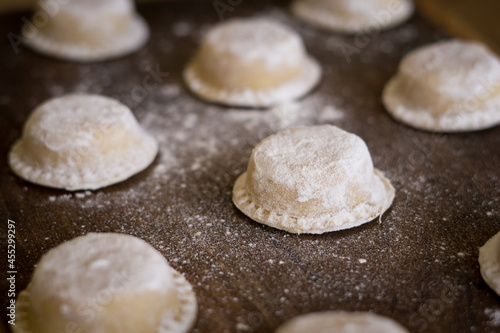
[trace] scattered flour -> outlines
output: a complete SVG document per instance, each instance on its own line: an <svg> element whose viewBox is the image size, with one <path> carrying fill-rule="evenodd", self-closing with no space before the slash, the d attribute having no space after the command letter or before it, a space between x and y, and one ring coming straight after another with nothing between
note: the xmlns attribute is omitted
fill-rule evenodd
<svg viewBox="0 0 500 333"><path fill-rule="evenodd" d="M185 274L194 285L200 301L199 324L214 324L213 331L241 329L258 332L269 328L261 313L275 313L275 323L285 321L290 315L314 306L334 310L348 303L354 308L364 309L369 299L400 314L411 310L418 314L426 296L443 291L441 280L423 285L411 285L415 275L439 272L452 260L461 260L448 290L464 292L471 275L464 263L471 258L472 249L463 247L471 241L466 235L477 233L478 223L484 220L491 221L499 214L499 198L484 195L473 180L462 174L463 164L454 164L437 176L434 163L449 164L440 156L449 156L446 151L461 144L456 156L470 169L470 147L476 147L474 154L488 154L489 150L472 137L465 143L455 137L430 136L415 132L408 138L401 126L391 126L391 132L381 133L390 121L379 104L378 94L359 96L358 88L366 92L372 88L343 86L344 78L355 78L379 86L372 79L381 75L377 70L393 71L402 55L417 44L430 41L414 23L381 34L352 57L353 65L345 61L341 43L353 43L353 39L321 33L299 24L282 10L270 6L262 15L291 26L303 36L308 50L317 55L325 70L323 81L317 89L303 99L268 110L254 110L222 107L201 102L185 92L179 73L174 70L154 89L135 99L131 98L135 88L141 87L145 66L155 67L158 62L167 63L176 46L169 35L159 41L158 50L163 52L161 60L147 51L140 55L146 61L135 64L119 61L102 66L78 65L65 86L58 85L59 74L41 71L36 78L46 82L44 95L57 95L76 91L100 93L117 98L131 107L142 126L160 142L160 152L152 166L128 181L90 194L51 192L47 200L37 208L46 213L45 231L56 236L61 224L61 216L55 213L61 207L70 208L80 217L66 222L74 225L74 235L95 231L122 232L140 237L162 252L172 266ZM383 168L396 187L397 195L395 204L383 218L383 225L368 225L355 232L344 232L315 237L288 235L254 223L237 214L231 203L231 192L235 179L246 168L252 148L264 138L284 128L302 125L318 125L329 123L351 131L356 129L369 146L375 165ZM458 217L478 222L458 231L453 239L443 232L442 205L448 201L481 207L476 216L447 214L450 223ZM191 39L197 42L213 22L192 23ZM213 312L234 320L233 327L220 326L209 319ZM188 20L172 24L172 35L179 37L187 32ZM498 184L499 179L490 167L472 159L479 169L485 169L492 184ZM268 289L269 283L291 278L295 283ZM376 69L366 66L361 74L354 69L361 64L360 53ZM25 252L35 255L50 248L48 243L34 250L26 246ZM498 311L491 310L487 315L498 325ZM26 104L34 108L40 101L30 97ZM34 188L29 185L20 192L28 197ZM381 64L378 57L382 52L389 61ZM246 284L245 276L254 276L254 284ZM428 234L435 234L436 243L428 243ZM61 237L51 237L51 244L62 241ZM410 292L398 294L394 304L395 289ZM370 259L361 266L358 258ZM113 81L116 77L123 78L118 85ZM262 304L257 310L252 304Z"/></svg>
<svg viewBox="0 0 500 333"><path fill-rule="evenodd" d="M486 310L485 308L485 313L490 319L489 324L495 327L500 327L500 308L487 308Z"/></svg>

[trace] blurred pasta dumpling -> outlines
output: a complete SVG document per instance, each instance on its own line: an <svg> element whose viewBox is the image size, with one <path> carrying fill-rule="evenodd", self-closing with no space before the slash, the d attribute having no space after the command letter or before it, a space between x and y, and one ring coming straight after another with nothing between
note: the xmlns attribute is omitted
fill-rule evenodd
<svg viewBox="0 0 500 333"><path fill-rule="evenodd" d="M291 10L295 16L304 21L313 25L329 30L345 33L372 33L393 27L407 20L412 14L414 10L414 5L412 0L308 0L295 0L291 6Z"/></svg>
<svg viewBox="0 0 500 333"><path fill-rule="evenodd" d="M368 312L355 312L332 311L328 312L321 312L302 315L292 319L279 327L276 333L301 333L305 332L340 333L409 333L409 331L393 320L389 318L378 315Z"/></svg>
<svg viewBox="0 0 500 333"><path fill-rule="evenodd" d="M388 111L395 119L415 128L431 131L453 132L479 130L500 124L500 60L484 45L477 42L460 40L448 40L425 46L411 52L402 59L397 73L387 84L383 93L383 101Z"/></svg>
<svg viewBox="0 0 500 333"><path fill-rule="evenodd" d="M35 50L45 54L63 59L83 62L98 61L122 56L135 51L144 45L149 37L149 28L144 20L137 14L132 0L80 0L58 1L43 1L39 0L36 7L32 22L26 24L23 29L23 36L27 45ZM42 24L38 23L38 16L44 16L46 21Z"/></svg>
<svg viewBox="0 0 500 333"><path fill-rule="evenodd" d="M230 105L253 107L266 107L296 99L304 95L318 83L321 75L321 70L317 62L308 55L301 37L291 29L279 23L265 19L235 19L218 25L210 30L206 35L196 56L189 64L184 73L185 80L189 88L198 96L208 101Z"/></svg>
<svg viewBox="0 0 500 333"><path fill-rule="evenodd" d="M179 273L171 268L163 256L150 245L138 238L124 234L108 233L89 233L66 242L51 250L42 257L37 266L28 287L20 293L16 303L17 318L16 325L12 327L15 333L42 333L65 332L93 333L97 332L116 333L184 333L190 329L196 317L197 309L196 297L189 282Z"/></svg>
<svg viewBox="0 0 500 333"><path fill-rule="evenodd" d="M483 278L488 285L500 296L500 232L499 232L486 242L483 247L480 248L479 253L479 257L480 271Z"/></svg>
<svg viewBox="0 0 500 333"><path fill-rule="evenodd" d="M158 145L155 139L144 131L137 122L130 109L116 100L98 95L72 94L49 100L34 110L24 125L22 136L11 148L9 155L9 163L12 170L23 179L45 186L71 190L96 189L122 181L143 170L152 163L158 151Z"/></svg>

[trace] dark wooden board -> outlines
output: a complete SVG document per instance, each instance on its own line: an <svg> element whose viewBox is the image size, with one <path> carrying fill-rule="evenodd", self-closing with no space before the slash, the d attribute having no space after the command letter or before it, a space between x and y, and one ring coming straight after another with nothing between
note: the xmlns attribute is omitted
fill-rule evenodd
<svg viewBox="0 0 500 333"><path fill-rule="evenodd" d="M7 295L6 219L15 220L17 228L17 292L25 288L37 262L45 252L63 242L88 232L120 232L138 236L153 245L193 284L199 303L199 314L194 332L272 332L283 322L297 315L325 310L370 311L393 318L413 332L494 332L500 330L500 299L480 278L477 249L500 229L500 153L500 128L464 134L433 134L412 129L391 120L379 100L383 86L394 73L402 56L415 47L445 38L445 34L417 14L403 26L367 38L343 36L315 30L290 17L283 2L271 3L245 1L224 14L224 18L263 14L289 24L303 36L310 52L322 64L325 74L319 87L297 104L272 111L239 110L203 103L187 92L182 82L182 69L193 54L204 31L220 20L211 2L186 2L139 5L139 10L152 27L152 39L142 51L124 58L97 64L76 64L44 57L25 49L16 54L5 37L0 40L0 208L2 227L0 288L3 327L7 329L5 310ZM310 125L323 123L335 124L362 137L370 149L376 166L392 180L397 192L393 206L381 219L354 229L321 235L293 235L258 224L241 214L231 203L231 189L236 178L246 167L251 149L263 138L288 125ZM127 181L98 191L73 193L40 187L23 181L10 172L6 160L9 147L20 134L23 123L33 108L50 97L75 91L99 93L117 98L129 105L145 128L158 138L162 148L159 156L151 167ZM19 31L26 13L5 15L0 18L0 36ZM158 67L164 73L157 88L141 91L148 69ZM347 60L342 50L348 45L357 49Z"/></svg>

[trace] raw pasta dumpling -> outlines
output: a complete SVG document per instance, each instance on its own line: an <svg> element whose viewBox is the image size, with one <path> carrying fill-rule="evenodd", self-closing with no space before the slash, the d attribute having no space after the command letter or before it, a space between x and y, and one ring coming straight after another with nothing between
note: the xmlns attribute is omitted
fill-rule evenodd
<svg viewBox="0 0 500 333"><path fill-rule="evenodd" d="M155 139L144 131L137 122L129 108L114 99L97 95L71 94L49 100L34 110L24 125L22 137L14 143L9 154L9 163L12 170L22 178L34 183L46 186L70 190L95 189L122 181L143 170L152 163L158 151L158 145Z"/></svg>
<svg viewBox="0 0 500 333"><path fill-rule="evenodd" d="M16 303L17 321L13 327L14 333L42 333L65 332L93 333L97 332L116 333L183 333L190 329L195 319L197 311L197 302L191 286L182 275L169 266L165 258L147 243L137 238L123 234L105 233L91 233L66 242L51 250L41 258L27 288L21 292Z"/></svg>
<svg viewBox="0 0 500 333"><path fill-rule="evenodd" d="M500 232L488 240L484 246L480 248L479 253L479 257L480 271L483 278L488 285L500 296Z"/></svg>
<svg viewBox="0 0 500 333"><path fill-rule="evenodd" d="M500 60L484 45L475 41L453 40L446 40L422 47L406 55L401 62L398 72L387 84L383 93L383 101L388 111L395 119L412 127L428 131L451 132L480 130L500 124Z"/></svg>
<svg viewBox="0 0 500 333"><path fill-rule="evenodd" d="M363 140L357 136L330 125L301 127L287 129L265 139L255 147L251 155L247 171L238 178L233 189L233 201L240 210L255 221L280 229L295 233L321 233L355 227L372 220L388 209L394 199L394 189L388 179L379 170L374 169L369 151Z"/></svg>
<svg viewBox="0 0 500 333"><path fill-rule="evenodd" d="M316 61L307 55L303 42L300 36L289 28L279 23L264 19L234 19L216 26L207 33L197 54L187 67L184 73L185 80L189 88L197 95L206 100L223 104L250 107L267 107L301 97L313 88L319 81L322 72Z"/></svg>
<svg viewBox="0 0 500 333"><path fill-rule="evenodd" d="M42 53L64 59L85 62L102 60L119 57L135 51L144 45L149 37L149 28L144 20L137 14L132 0L67 0L65 1L38 1L33 21L25 25L23 29L23 36L27 45ZM38 16L45 17L45 21L39 22Z"/></svg>
<svg viewBox="0 0 500 333"><path fill-rule="evenodd" d="M296 317L279 327L276 333L301 333L306 332L329 333L409 333L409 331L393 320L389 318L381 316L368 312L354 312L352 313L339 311L335 312L324 312L312 313Z"/></svg>
<svg viewBox="0 0 500 333"><path fill-rule="evenodd" d="M412 14L414 10L413 0L307 0L295 0L291 6L291 11L300 19L311 24L326 29L346 33L371 33L393 27L407 20Z"/></svg>

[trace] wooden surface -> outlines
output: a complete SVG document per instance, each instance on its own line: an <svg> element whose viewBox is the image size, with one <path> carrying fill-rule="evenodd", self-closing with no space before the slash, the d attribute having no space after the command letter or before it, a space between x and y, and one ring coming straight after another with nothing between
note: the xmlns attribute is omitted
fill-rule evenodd
<svg viewBox="0 0 500 333"><path fill-rule="evenodd" d="M402 56L415 47L445 38L445 34L417 15L401 27L370 37L361 47L355 38L317 31L290 18L281 3L244 2L226 14L225 18L258 14L265 14L294 27L304 38L310 52L323 66L325 74L319 87L297 105L271 111L237 110L203 103L185 91L180 75L186 62L194 53L201 34L220 20L211 3L190 2L140 5L139 10L152 27L152 39L143 50L131 56L100 64L77 64L50 59L24 49L16 55L4 37L0 43L0 213L2 220L1 272L2 327L7 329L4 310L7 302L6 263L6 219L17 221L17 292L25 288L35 265L43 254L64 241L91 231L114 231L138 236L153 245L193 284L199 303L199 314L194 332L272 332L283 322L297 315L322 310L370 311L393 318L413 332L499 332L500 300L481 279L477 262L478 248L500 229L499 165L500 127L473 133L443 135L417 131L397 123L388 116L379 100L383 86L394 73ZM231 204L231 189L236 178L246 167L251 149L263 138L286 126L333 123L362 137L371 151L376 167L386 172L396 188L395 204L381 219L354 229L321 235L294 235L257 224L242 214ZM73 193L41 187L22 181L10 172L6 160L9 147L20 134L23 123L33 108L48 98L73 91L95 92L117 98L129 104L143 126L161 142L161 154L150 168L129 180L102 190ZM140 98L131 98L152 67L170 74L161 77L160 85ZM5 15L0 20L0 35L19 31L24 13ZM347 45L359 50L347 58L343 52Z"/></svg>

